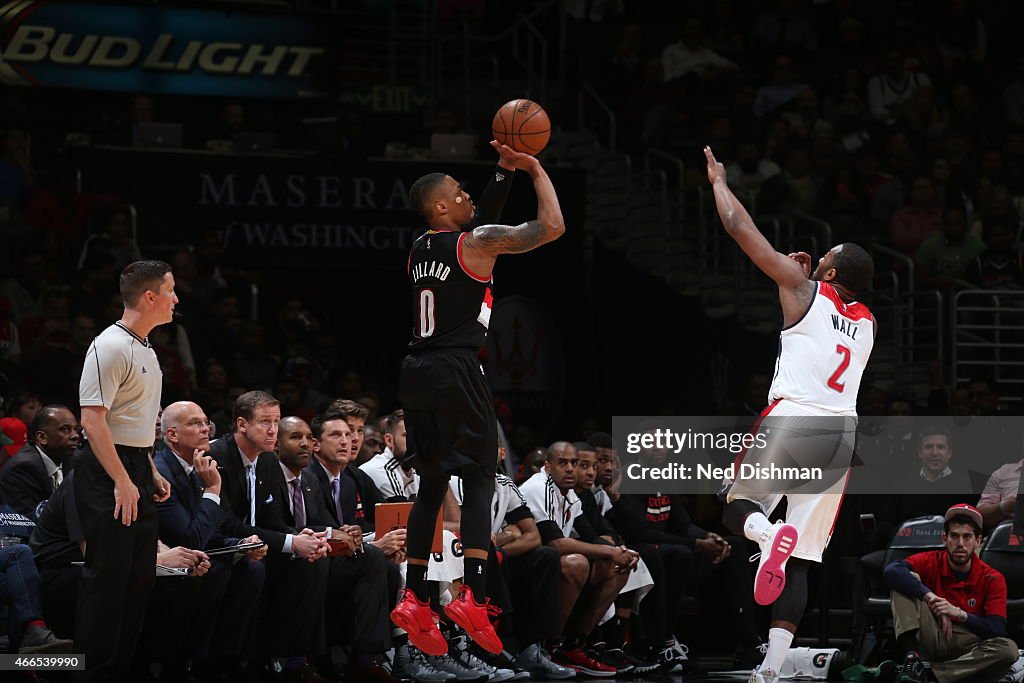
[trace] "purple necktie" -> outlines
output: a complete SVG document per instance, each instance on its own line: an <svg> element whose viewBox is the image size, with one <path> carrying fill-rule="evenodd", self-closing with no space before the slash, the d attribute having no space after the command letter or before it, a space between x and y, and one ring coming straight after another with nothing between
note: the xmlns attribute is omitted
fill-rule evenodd
<svg viewBox="0 0 1024 683"><path fill-rule="evenodd" d="M306 526L306 517L304 509L303 498L300 483L300 481L297 477L290 482L293 488L292 494L293 512L293 516L296 528L300 530Z"/></svg>
<svg viewBox="0 0 1024 683"><path fill-rule="evenodd" d="M340 500L340 480L336 478L331 481L331 490L335 508L336 510L336 514L339 525L343 525L344 523Z"/></svg>

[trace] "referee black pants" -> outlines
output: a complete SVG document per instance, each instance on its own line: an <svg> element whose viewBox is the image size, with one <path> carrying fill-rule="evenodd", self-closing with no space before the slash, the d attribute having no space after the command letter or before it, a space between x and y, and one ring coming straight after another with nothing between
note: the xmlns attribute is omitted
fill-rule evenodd
<svg viewBox="0 0 1024 683"><path fill-rule="evenodd" d="M97 459L90 446L86 445L74 478L78 511L86 542L85 561L76 617L75 650L85 656L86 673L83 681L122 681L127 677L144 619L155 576L158 517L153 499L152 468L148 460L149 449L115 446L121 461L140 494L137 519L128 527L114 517L113 483Z"/></svg>

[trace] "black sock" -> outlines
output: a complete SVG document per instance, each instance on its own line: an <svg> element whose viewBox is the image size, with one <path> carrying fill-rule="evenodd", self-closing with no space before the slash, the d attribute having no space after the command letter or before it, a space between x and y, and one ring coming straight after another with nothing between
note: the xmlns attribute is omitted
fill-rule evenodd
<svg viewBox="0 0 1024 683"><path fill-rule="evenodd" d="M487 562L486 558L482 559L464 557L464 583L472 590L474 597L477 602L483 602L485 595L485 571Z"/></svg>
<svg viewBox="0 0 1024 683"><path fill-rule="evenodd" d="M446 618L440 602L440 583L436 581L426 581L426 591L427 599L433 611L440 615L442 622L445 622Z"/></svg>
<svg viewBox="0 0 1024 683"><path fill-rule="evenodd" d="M906 632L897 637L897 643L896 641L897 650L901 657L905 656L909 651L920 652L920 645L918 639L918 630L914 629Z"/></svg>
<svg viewBox="0 0 1024 683"><path fill-rule="evenodd" d="M426 602L428 598L428 594L426 586L426 581L427 565L409 563L407 566L406 579L406 587L413 591L417 597L422 602Z"/></svg>
<svg viewBox="0 0 1024 683"><path fill-rule="evenodd" d="M621 649L624 645L626 638L626 632L627 620L619 616L615 616L603 625L604 639L609 649Z"/></svg>

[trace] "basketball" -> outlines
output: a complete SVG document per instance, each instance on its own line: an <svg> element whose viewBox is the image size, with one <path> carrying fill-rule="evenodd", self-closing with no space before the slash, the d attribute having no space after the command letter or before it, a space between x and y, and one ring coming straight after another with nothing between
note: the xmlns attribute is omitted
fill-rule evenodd
<svg viewBox="0 0 1024 683"><path fill-rule="evenodd" d="M496 112L492 124L492 133L495 140L510 147L516 151L533 155L540 153L549 141L551 125L548 115L540 105L530 99L516 99L506 103Z"/></svg>

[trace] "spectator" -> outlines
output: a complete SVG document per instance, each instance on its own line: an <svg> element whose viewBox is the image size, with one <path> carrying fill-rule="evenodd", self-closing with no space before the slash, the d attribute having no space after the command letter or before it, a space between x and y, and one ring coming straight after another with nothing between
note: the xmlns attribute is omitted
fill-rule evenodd
<svg viewBox="0 0 1024 683"><path fill-rule="evenodd" d="M761 55L787 51L802 55L808 55L818 50L818 39L814 28L810 21L800 13L796 0L777 0L777 10L765 12L758 16L753 25L750 36L750 46L751 52Z"/></svg>
<svg viewBox="0 0 1024 683"><path fill-rule="evenodd" d="M21 350L19 332L11 314L10 305L6 298L0 298L0 373L10 366L19 365L21 358Z"/></svg>
<svg viewBox="0 0 1024 683"><path fill-rule="evenodd" d="M989 289L1024 289L1024 257L1014 243L1015 232L1003 222L989 224L984 230L984 240L987 248L967 267L966 279L978 287Z"/></svg>
<svg viewBox="0 0 1024 683"><path fill-rule="evenodd" d="M727 165L727 172L730 184L736 192L743 193L753 197L757 196L763 184L768 180L778 175L781 171L778 165L762 156L757 141L752 138L747 138L740 141L737 147L737 157L736 161Z"/></svg>
<svg viewBox="0 0 1024 683"><path fill-rule="evenodd" d="M915 90L924 86L930 86L931 82L927 75L922 73L913 73L907 70L905 60L900 50L894 46L884 51L881 73L871 78L868 83L868 104L872 119L887 125L895 123L900 113L901 105L910 99Z"/></svg>
<svg viewBox="0 0 1024 683"><path fill-rule="evenodd" d="M954 472L952 460L954 452L951 436L946 428L938 424L929 424L924 427L918 437L915 455L915 471L898 479L894 483L881 516L886 525L882 530L887 537L906 520L918 516L937 514L971 491L970 483L963 469L959 464ZM901 467L897 461L894 466Z"/></svg>
<svg viewBox="0 0 1024 683"><path fill-rule="evenodd" d="M753 106L753 112L756 117L761 118L779 109L795 99L808 87L806 83L795 81L794 76L793 60L788 55L781 55L774 60L772 82L759 88L757 92Z"/></svg>
<svg viewBox="0 0 1024 683"><path fill-rule="evenodd" d="M5 417L0 419L0 431L8 438L8 443L2 447L2 452L0 452L0 468L21 449L26 445L28 428L22 420L16 417Z"/></svg>
<svg viewBox="0 0 1024 683"><path fill-rule="evenodd" d="M737 70L737 65L714 52L706 44L701 22L695 18L689 18L684 24L681 39L665 47L662 52L663 77L667 83L692 74L698 78L700 83L705 85Z"/></svg>
<svg viewBox="0 0 1024 683"><path fill-rule="evenodd" d="M819 192L818 181L811 173L810 155L807 149L801 146L793 146L787 151L782 173L772 177L762 185L758 201L760 212L772 213L797 210L812 213L816 210L819 200Z"/></svg>
<svg viewBox="0 0 1024 683"><path fill-rule="evenodd" d="M29 136L25 129L13 128L2 132L4 143L3 154L0 158L0 199L11 201L13 206L19 209L24 206L29 194L35 183L35 174L30 165L29 156Z"/></svg>
<svg viewBox="0 0 1024 683"><path fill-rule="evenodd" d="M888 565L885 570L885 578L892 590L892 610L898 648L905 653L903 680L927 680L921 655L930 662L933 675L942 683L998 679L1019 658L1016 644L1006 637L1006 581L1002 574L988 566L975 553L981 541L982 515L968 504L957 504L946 510L943 535L944 549L919 553Z"/></svg>
<svg viewBox="0 0 1024 683"><path fill-rule="evenodd" d="M934 185L928 176L919 176L912 181L907 204L894 212L890 220L889 230L891 243L897 250L911 255L930 236L940 231L942 223L942 211L937 201Z"/></svg>
<svg viewBox="0 0 1024 683"><path fill-rule="evenodd" d="M0 284L0 298L6 299L10 304L14 322L19 323L34 312L42 297L43 292L48 290L52 283L48 279L46 262L42 251L26 251L22 256L17 268L15 277L9 265L5 267L3 275L7 277Z"/></svg>
<svg viewBox="0 0 1024 683"><path fill-rule="evenodd" d="M988 42L986 28L980 17L971 8L967 0L948 0L947 8L940 13L936 28L936 45L941 56L943 69L948 73L955 74L967 73L986 60Z"/></svg>
<svg viewBox="0 0 1024 683"><path fill-rule="evenodd" d="M1016 462L1004 465L995 470L989 478L979 500L978 509L984 520L984 527L990 529L1005 521L1012 519L1014 514L1024 458Z"/></svg>
<svg viewBox="0 0 1024 683"><path fill-rule="evenodd" d="M35 519L39 505L50 497L63 481L65 467L78 447L80 438L78 420L68 408L62 405L47 405L39 411L30 425L28 442L0 471L0 501L24 516Z"/></svg>
<svg viewBox="0 0 1024 683"><path fill-rule="evenodd" d="M914 261L918 269L917 275L919 283L933 287L951 287L964 278L969 264L985 250L985 246L981 239L972 233L967 232L966 216L963 207L947 207L942 213L942 231L926 239L917 250Z"/></svg>
<svg viewBox="0 0 1024 683"><path fill-rule="evenodd" d="M1003 112L1008 124L1017 128L1024 128L1024 55L1018 58L1014 80L1007 85L1003 91Z"/></svg>
<svg viewBox="0 0 1024 683"><path fill-rule="evenodd" d="M22 655L51 655L70 654L73 650L72 640L57 638L44 621L39 579L31 549L27 545L20 544L0 550L0 601L7 605L10 612L9 619L14 629L8 633L11 649Z"/></svg>

